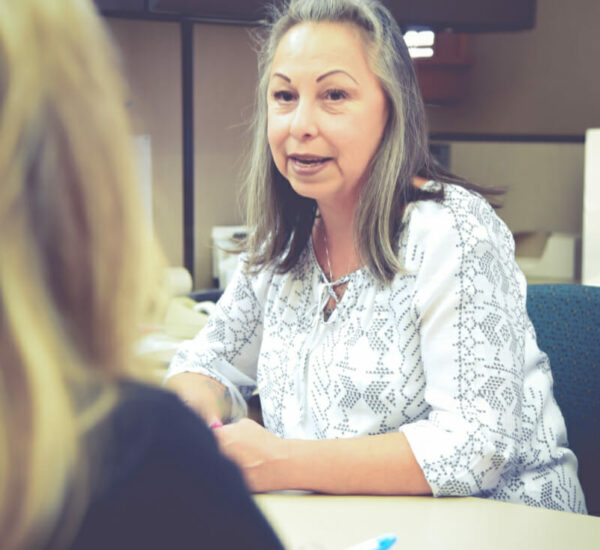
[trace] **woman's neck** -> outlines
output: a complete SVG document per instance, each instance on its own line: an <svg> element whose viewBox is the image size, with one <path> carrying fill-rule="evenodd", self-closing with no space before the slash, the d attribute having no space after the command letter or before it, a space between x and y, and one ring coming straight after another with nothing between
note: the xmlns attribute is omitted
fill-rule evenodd
<svg viewBox="0 0 600 550"><path fill-rule="evenodd" d="M313 243L318 262L328 276L331 270L331 277L335 280L362 267L366 263L361 258L355 238L355 219L359 199L355 197L349 198L344 202L339 196L335 202L318 202L320 219L313 229ZM414 187L421 188L428 180L415 175L413 182Z"/></svg>
<svg viewBox="0 0 600 550"><path fill-rule="evenodd" d="M335 280L362 267L354 237L354 217L355 209L329 207L325 205L319 205L320 218L313 231L313 241L318 260L325 273L329 276L331 271L331 279Z"/></svg>

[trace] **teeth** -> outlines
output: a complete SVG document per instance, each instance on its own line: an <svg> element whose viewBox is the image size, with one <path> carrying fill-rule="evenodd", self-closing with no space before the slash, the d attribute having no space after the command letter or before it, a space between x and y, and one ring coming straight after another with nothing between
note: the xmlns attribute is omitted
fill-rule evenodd
<svg viewBox="0 0 600 550"><path fill-rule="evenodd" d="M295 160L298 164L307 165L312 165L326 161L327 159L323 158L317 159L305 159L295 158Z"/></svg>

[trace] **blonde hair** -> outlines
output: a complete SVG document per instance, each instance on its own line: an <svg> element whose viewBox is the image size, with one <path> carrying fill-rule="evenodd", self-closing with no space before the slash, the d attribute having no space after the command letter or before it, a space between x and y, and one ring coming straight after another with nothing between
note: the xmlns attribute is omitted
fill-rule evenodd
<svg viewBox="0 0 600 550"><path fill-rule="evenodd" d="M423 193L412 184L414 176L452 183L487 194L499 194L499 190L482 188L452 174L439 165L429 151L426 116L413 64L400 29L389 11L377 0L290 0L280 9L272 6L271 23L266 23L266 36L259 40L259 81L254 119L252 124L253 140L245 182L247 191L247 221L250 237L247 243L250 269L257 270L272 264L278 272L287 272L296 264L310 237L316 212L316 201L297 195L274 165L267 139L267 91L272 61L281 38L294 26L302 23L334 22L355 25L365 39L365 47L371 62L371 67L387 97L388 119L380 145L370 164L368 182L362 189L356 216L355 240L359 256L364 258L374 277L383 282L391 281L403 268L398 259L397 246L404 206L413 201L441 198L444 193Z"/></svg>
<svg viewBox="0 0 600 550"><path fill-rule="evenodd" d="M116 400L115 379L128 369L137 323L146 306L150 288L154 283L153 248L140 207L128 119L125 109L125 91L106 32L88 0L4 0L0 2L0 546L5 550L37 546L53 537L60 516L75 520L85 505L80 489L85 481L85 453L82 436L109 410Z"/></svg>

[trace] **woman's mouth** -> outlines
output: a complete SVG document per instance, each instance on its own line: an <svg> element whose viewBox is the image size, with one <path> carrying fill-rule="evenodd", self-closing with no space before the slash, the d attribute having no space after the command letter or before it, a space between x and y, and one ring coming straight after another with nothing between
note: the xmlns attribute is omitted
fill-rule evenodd
<svg viewBox="0 0 600 550"><path fill-rule="evenodd" d="M299 175L311 175L315 174L325 167L328 162L332 160L332 157L325 157L309 155L291 155L288 157L291 164L292 170Z"/></svg>
<svg viewBox="0 0 600 550"><path fill-rule="evenodd" d="M305 156L297 156L293 155L289 158L301 166L314 166L332 159L330 157Z"/></svg>

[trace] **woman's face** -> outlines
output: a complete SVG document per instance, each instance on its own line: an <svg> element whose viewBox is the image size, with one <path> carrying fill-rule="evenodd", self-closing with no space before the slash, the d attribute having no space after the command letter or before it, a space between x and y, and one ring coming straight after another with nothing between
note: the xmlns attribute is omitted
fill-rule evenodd
<svg viewBox="0 0 600 550"><path fill-rule="evenodd" d="M379 145L387 119L387 101L378 80L370 68L359 29L352 24L328 23L304 23L291 28L282 38L277 48L272 65L268 93L268 139L276 166L298 194L316 199L320 205L331 204L338 207L355 204L369 164Z"/></svg>

